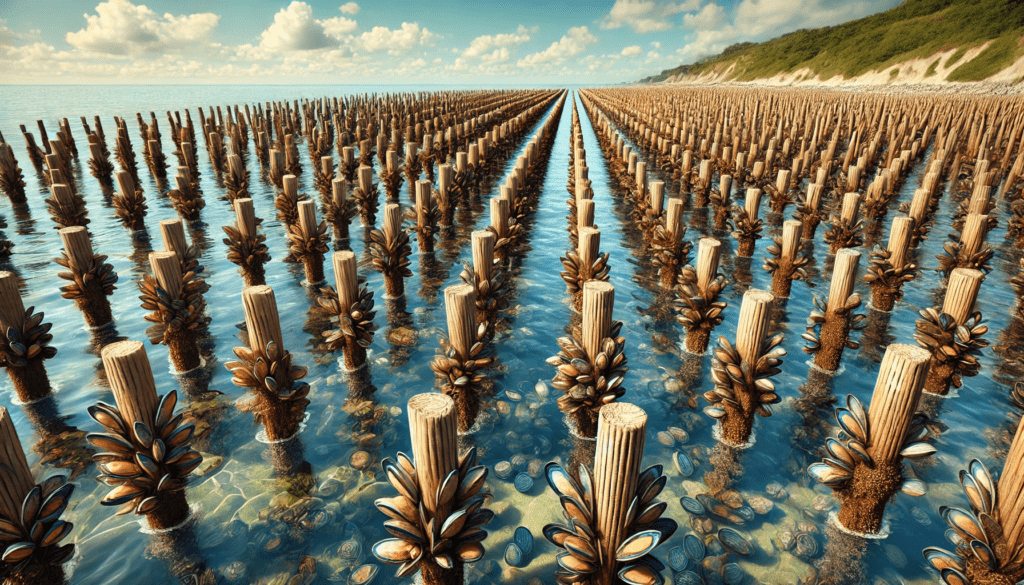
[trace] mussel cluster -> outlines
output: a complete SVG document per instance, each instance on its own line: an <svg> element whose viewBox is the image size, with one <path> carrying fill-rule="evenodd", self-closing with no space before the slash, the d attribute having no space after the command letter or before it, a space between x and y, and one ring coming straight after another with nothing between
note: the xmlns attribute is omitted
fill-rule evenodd
<svg viewBox="0 0 1024 585"><path fill-rule="evenodd" d="M358 298L348 307L342 306L339 296L332 286L327 286L321 289L321 294L318 298L318 304L330 313L333 322L337 318L338 328L324 331L322 335L329 350L334 351L341 349L348 343L348 339L364 349L369 348L372 342L373 334L376 329L373 293L364 282L359 285Z"/></svg>
<svg viewBox="0 0 1024 585"><path fill-rule="evenodd" d="M692 249L692 244L684 239L686 234L686 226L682 227L679 234L672 234L663 223L658 222L653 231L651 246L653 253L652 263L658 270L665 283L666 275L670 275L669 284L675 279L682 267L687 265L689 261L689 255Z"/></svg>
<svg viewBox="0 0 1024 585"><path fill-rule="evenodd" d="M544 536L553 544L565 551L557 555L559 569L554 574L559 585L586 582L593 574L610 568L627 585L644 585L663 582L660 574L666 567L650 553L660 544L668 540L677 529L675 520L661 517L667 507L666 503L655 500L665 486L667 479L659 465L649 467L640 474L624 522L624 538L614 554L614 559L604 559L596 530L596 507L593 483L588 469L581 465L579 469L580 483L576 482L561 465L551 462L545 468L546 479L557 496L569 525L549 524L543 528Z"/></svg>
<svg viewBox="0 0 1024 585"><path fill-rule="evenodd" d="M192 423L184 424L184 413L173 414L177 401L177 391L171 391L162 397L156 410L152 428L143 421L135 421L132 425L116 407L100 402L88 409L90 416L104 427L107 432L87 434L87 441L102 451L93 456L100 469L99 481L114 487L100 503L107 506L119 506L118 515L134 512L138 515L147 515L158 511L162 507L184 506L183 490L188 484L188 475L203 462L203 457L189 446L195 427ZM186 509L173 511L188 514Z"/></svg>
<svg viewBox="0 0 1024 585"><path fill-rule="evenodd" d="M624 352L625 338L620 336L622 322L614 321L607 336L600 341L600 350L592 361L583 346L582 331L575 327L571 336L562 336L557 341L562 350L545 361L557 369L552 385L565 393L556 400L561 411L575 418L580 435L590 437L596 436L598 412L601 407L618 399L625 393L622 383L625 375L628 371L627 360Z"/></svg>
<svg viewBox="0 0 1024 585"><path fill-rule="evenodd" d="M863 245L863 219L855 218L851 222L838 215L833 214L830 218L830 227L823 235L824 241L829 244L831 253L834 254L839 250L843 248L855 248Z"/></svg>
<svg viewBox="0 0 1024 585"><path fill-rule="evenodd" d="M263 265L271 259L268 248L265 243L266 239L266 234L259 231L263 218L255 218L255 224L257 232L249 237L243 236L240 230L234 226L222 226L227 236L223 241L228 248L227 259L240 267L247 287L265 284L265 270Z"/></svg>
<svg viewBox="0 0 1024 585"><path fill-rule="evenodd" d="M942 583L949 585L967 585L971 583L1014 583L1024 579L1024 556L1019 549L1010 550L1002 523L1017 520L1013 518L1002 518L997 501L998 489L987 468L979 460L972 460L967 469L960 472L959 479L970 506L970 511L960 507L940 506L939 513L951 528L946 534L948 541L956 548L953 553L938 547L928 547L923 550L924 558L939 572Z"/></svg>
<svg viewBox="0 0 1024 585"><path fill-rule="evenodd" d="M54 475L32 488L24 498L19 516L11 519L0 514L0 548L3 564L0 568L0 578L17 575L26 582L32 582L33 577L51 567L62 565L73 557L75 544L59 544L73 530L73 523L59 519L67 507L75 486L68 483L64 475Z"/></svg>
<svg viewBox="0 0 1024 585"><path fill-rule="evenodd" d="M976 251L971 252L967 244L958 238L957 241L947 241L943 246L943 253L936 256L939 265L937 269L940 273L948 276L955 268L963 268L976 269L988 273L991 269L989 263L995 253L989 244L982 242Z"/></svg>
<svg viewBox="0 0 1024 585"><path fill-rule="evenodd" d="M482 542L488 534L483 528L495 515L492 511L483 507L488 492L482 492L488 471L485 466L477 465L476 449L471 449L460 458L458 469L451 471L437 487L434 513L429 512L425 507L414 462L404 453L399 453L394 461L386 458L381 464L389 482L399 493L396 497L376 499L375 506L391 519L384 523L385 529L395 537L378 542L372 548L373 554L382 562L400 565L395 576L400 578L410 576L422 569L425 574L439 568L445 570L460 569L463 563L472 563L481 559L485 552Z"/></svg>
<svg viewBox="0 0 1024 585"><path fill-rule="evenodd" d="M477 324L476 335L477 341L471 346L467 355L461 355L444 335L439 336L440 349L429 365L439 382L442 393L452 397L458 407L459 427L461 431L466 432L471 428L479 411L480 397L484 390L484 385L487 379L483 372L495 364L496 358L493 354L493 349L487 341L488 323L484 322Z"/></svg>
<svg viewBox="0 0 1024 585"><path fill-rule="evenodd" d="M892 254L889 250L877 245L870 255L870 263L864 278L871 288L872 292L872 303L878 310L891 310L895 302L901 299L903 295L902 290L903 283L913 280L916 276L917 265L909 262L898 268L893 267L891 260Z"/></svg>
<svg viewBox="0 0 1024 585"><path fill-rule="evenodd" d="M241 387L248 388L254 392L254 417L256 422L266 424L268 438L272 440L287 438L297 431L309 401L306 397L310 390L309 384L299 381L307 375L307 367L292 365L292 354L276 345L272 340L263 348L236 347L233 351L238 360L228 362L224 365L233 375L232 382Z"/></svg>
<svg viewBox="0 0 1024 585"><path fill-rule="evenodd" d="M763 339L756 363L751 364L744 360L737 349L724 337L719 337L718 346L714 351L715 358L710 375L715 387L705 393L704 397L710 404L703 409L706 415L722 421L724 437L730 442L744 442L749 439L750 430L754 413L766 418L773 414L771 405L781 402L771 377L780 372L781 357L788 353L781 346L785 334L780 333ZM733 427L740 433L735 434Z"/></svg>
<svg viewBox="0 0 1024 585"><path fill-rule="evenodd" d="M937 380L943 383L943 387L938 389L929 387L929 391L937 391L943 393L948 390L949 384L956 388L961 388L963 376L969 377L978 375L980 367L978 357L981 349L989 345L988 341L981 337L989 330L984 323L980 312L973 312L961 326L952 316L936 308L928 308L920 311L921 318L916 321L916 331L913 337L918 344L932 353L932 363L929 369L929 377Z"/></svg>
<svg viewBox="0 0 1024 585"><path fill-rule="evenodd" d="M57 349L48 345L53 338L49 331L52 327L52 323L43 323L44 312L34 313L34 306L30 306L25 311L23 323L20 327L10 326L6 331L0 332L0 367L8 368L9 373L12 368L24 368L30 365L30 361L36 359L40 360L49 359L56 355Z"/></svg>
<svg viewBox="0 0 1024 585"><path fill-rule="evenodd" d="M687 349L696 353L703 353L707 348L711 333L724 319L722 314L727 306L727 302L718 300L721 293L728 284L724 276L718 272L703 291L698 286L698 278L695 267L687 265L682 268L677 279L675 308L679 313L677 320L687 331Z"/></svg>

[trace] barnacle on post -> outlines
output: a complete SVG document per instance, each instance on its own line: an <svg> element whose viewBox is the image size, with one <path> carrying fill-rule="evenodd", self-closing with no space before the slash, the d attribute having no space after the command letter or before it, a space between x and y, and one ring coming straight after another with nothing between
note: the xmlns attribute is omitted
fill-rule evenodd
<svg viewBox="0 0 1024 585"><path fill-rule="evenodd" d="M803 280L812 286L808 279L808 275L805 268L810 262L810 257L797 253L792 260L783 255L783 237L772 238L773 244L768 246L766 250L772 257L765 258L762 266L765 271L772 275L772 284L771 293L775 296L781 298L789 297L793 280Z"/></svg>
<svg viewBox="0 0 1024 585"><path fill-rule="evenodd" d="M551 386L565 392L557 401L559 409L574 420L579 434L585 437L596 437L599 410L602 406L618 399L626 393L621 384L628 369L626 356L624 352L625 338L620 336L622 321L614 321L610 328L609 335L601 340L598 346L600 350L592 361L588 356L583 344L581 328L574 328L570 336L560 337L557 341L561 351L545 361L557 369Z"/></svg>
<svg viewBox="0 0 1024 585"><path fill-rule="evenodd" d="M560 260L565 271L559 273L561 277L567 284L567 292L571 295L580 295L586 282L592 280L606 281L609 279L610 267L608 263L609 253L599 254L591 264L587 266L576 250L570 248Z"/></svg>
<svg viewBox="0 0 1024 585"><path fill-rule="evenodd" d="M145 422L137 421L132 425L116 407L100 402L88 409L90 416L104 427L104 432L88 434L86 438L93 446L103 451L93 456L100 470L99 481L114 488L99 502L106 506L119 506L117 515L133 512L137 515L146 515L152 528L164 529L178 525L188 517L189 511L184 492L190 473L202 463L203 457L189 446L195 430L195 424L184 424L184 413L173 414L177 402L177 392L172 390L161 398L151 427Z"/></svg>
<svg viewBox="0 0 1024 585"><path fill-rule="evenodd" d="M328 244L330 237L327 232L327 225L325 221L321 221L316 225L314 233L307 233L301 223L287 225L287 238L289 242L289 250L293 258L304 264L307 280L310 285L320 282L324 279L323 265L324 261L324 254L330 250Z"/></svg>
<svg viewBox="0 0 1024 585"><path fill-rule="evenodd" d="M264 348L252 349L245 347L236 347L233 351L238 360L229 362L224 365L233 375L232 382L253 392L254 396L252 407L255 422L263 424L268 439L277 440L289 438L298 432L306 407L311 402L306 398L310 390L309 384L301 381L307 374L307 367L292 365L292 354L278 347L272 340Z"/></svg>
<svg viewBox="0 0 1024 585"><path fill-rule="evenodd" d="M494 249L494 253L496 257L508 257L519 236L522 226L514 217L509 217L504 237L491 225L486 226L486 230L494 234L496 238Z"/></svg>
<svg viewBox="0 0 1024 585"><path fill-rule="evenodd" d="M507 307L508 302L504 290L504 273L498 260L494 260L491 269L491 276L489 280L482 280L478 282L477 274L469 263L465 263L460 275L461 282L474 286L478 322L486 322L488 326L488 337L493 336L496 312Z"/></svg>
<svg viewBox="0 0 1024 585"><path fill-rule="evenodd" d="M372 548L373 555L382 562L400 565L395 576L402 579L422 570L426 585L441 585L446 582L438 571L455 571L460 577L464 563L472 563L481 559L485 551L482 542L488 534L482 527L493 519L494 513L482 506L490 493L483 491L488 469L477 463L475 447L459 458L459 468L452 471L437 488L435 510L433 514L426 509L414 462L405 453L399 453L395 461L386 458L382 463L385 476L398 493L395 497L377 499L373 504L391 519L384 523L385 529L394 537L376 543Z"/></svg>
<svg viewBox="0 0 1024 585"><path fill-rule="evenodd" d="M205 206L205 201L202 196L202 192L189 180L179 180L177 183L178 188L168 191L167 195L171 200L173 207L182 217L188 221L194 221L200 219L200 212ZM231 191L230 188L228 197L231 198ZM229 174L228 177L233 177L233 174Z"/></svg>
<svg viewBox="0 0 1024 585"><path fill-rule="evenodd" d="M738 240L737 256L748 257L752 256L756 240L760 238L763 222L760 218L751 220L745 208L738 204L734 204L733 209L733 216L731 224L734 230L731 235Z"/></svg>
<svg viewBox="0 0 1024 585"><path fill-rule="evenodd" d="M994 252L990 245L983 242L975 253L970 253L967 244L961 241L948 241L943 246L943 253L936 256L939 266L936 270L947 276L956 268L963 268L976 269L988 273L992 269L988 262L994 257Z"/></svg>

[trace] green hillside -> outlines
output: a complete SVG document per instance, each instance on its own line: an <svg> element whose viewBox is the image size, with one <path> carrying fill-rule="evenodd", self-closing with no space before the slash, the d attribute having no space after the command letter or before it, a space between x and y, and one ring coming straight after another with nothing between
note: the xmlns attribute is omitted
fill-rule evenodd
<svg viewBox="0 0 1024 585"><path fill-rule="evenodd" d="M849 78L871 71L879 71L912 58L924 58L943 51L958 49L943 66L948 68L957 62L969 48L993 41L982 53L951 71L946 79L952 81L982 80L1009 66L1024 53L1024 3L1020 0L908 0L888 11L836 26L793 32L762 43L739 43L728 48L720 54L671 69L641 81L648 82L663 81L673 75L695 75L713 72L723 72L735 62L736 67L730 75L732 81L750 81L793 72L807 66L823 80L838 75ZM933 62L928 71L933 74L939 63Z"/></svg>

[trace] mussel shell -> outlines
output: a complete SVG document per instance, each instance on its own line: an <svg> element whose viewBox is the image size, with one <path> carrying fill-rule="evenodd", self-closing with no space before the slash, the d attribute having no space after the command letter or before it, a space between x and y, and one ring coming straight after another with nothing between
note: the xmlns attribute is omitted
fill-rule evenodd
<svg viewBox="0 0 1024 585"><path fill-rule="evenodd" d="M501 479L506 479L512 475L513 469L511 463L508 461L501 461L494 465L494 472L497 477Z"/></svg>
<svg viewBox="0 0 1024 585"><path fill-rule="evenodd" d="M693 534L687 534L684 538L682 550L686 557L693 561L695 564L699 564L703 560L707 553L706 547L699 537Z"/></svg>
<svg viewBox="0 0 1024 585"><path fill-rule="evenodd" d="M681 505L685 511L693 515L699 516L703 516L707 514L705 507L695 499L686 495L680 499Z"/></svg>
<svg viewBox="0 0 1024 585"><path fill-rule="evenodd" d="M673 571L682 571L688 566L689 561L687 556L681 547L674 547L669 551L668 558L669 565Z"/></svg>
<svg viewBox="0 0 1024 585"><path fill-rule="evenodd" d="M673 460L679 473L684 477L690 477L694 471L694 466L688 455L684 452L681 451L674 453Z"/></svg>
<svg viewBox="0 0 1024 585"><path fill-rule="evenodd" d="M753 554L754 550L752 545L738 532L731 528L726 527L719 530L718 535L719 540L725 548L741 556L749 556Z"/></svg>
<svg viewBox="0 0 1024 585"><path fill-rule="evenodd" d="M522 493L527 493L534 486L534 480L526 473L521 472L514 478L514 485L517 490Z"/></svg>
<svg viewBox="0 0 1024 585"><path fill-rule="evenodd" d="M722 567L722 580L725 585L738 585L744 580L745 574L741 567L735 563L728 563Z"/></svg>
<svg viewBox="0 0 1024 585"><path fill-rule="evenodd" d="M676 573L673 579L673 585L704 585L704 582L700 575L692 571L681 571L683 572Z"/></svg>
<svg viewBox="0 0 1024 585"><path fill-rule="evenodd" d="M524 555L529 555L532 551L534 539L529 529L524 526L520 526L515 530L513 539L514 543L518 546Z"/></svg>
<svg viewBox="0 0 1024 585"><path fill-rule="evenodd" d="M374 564L366 564L360 566L353 570L348 580L348 585L367 585L373 581L379 571L379 567Z"/></svg>
<svg viewBox="0 0 1024 585"><path fill-rule="evenodd" d="M504 554L504 559L507 564L512 567L521 567L525 565L525 555L518 545L514 543L509 543L506 548Z"/></svg>

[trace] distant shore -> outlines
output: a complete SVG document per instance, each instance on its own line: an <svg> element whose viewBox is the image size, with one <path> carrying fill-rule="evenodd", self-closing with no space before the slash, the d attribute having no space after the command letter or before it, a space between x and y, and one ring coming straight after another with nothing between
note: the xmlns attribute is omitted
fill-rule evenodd
<svg viewBox="0 0 1024 585"><path fill-rule="evenodd" d="M1024 95L1024 83L1000 82L945 82L929 84L923 83L899 83L877 84L860 83L790 84L781 83L770 80L759 80L748 82L710 82L686 81L645 84L654 87L718 87L786 89L811 91L862 92L880 93L896 95L905 94L960 95L992 95L1005 96Z"/></svg>

